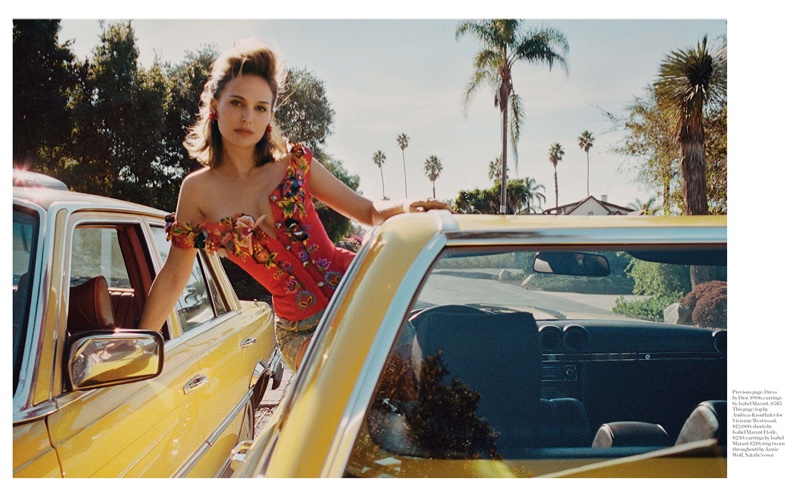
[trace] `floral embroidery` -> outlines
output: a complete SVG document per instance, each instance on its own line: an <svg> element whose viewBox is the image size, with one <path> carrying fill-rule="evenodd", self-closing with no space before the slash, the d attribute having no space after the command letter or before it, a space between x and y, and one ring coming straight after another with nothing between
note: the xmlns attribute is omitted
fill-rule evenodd
<svg viewBox="0 0 800 495"><path fill-rule="evenodd" d="M178 222L173 214L167 216L165 228L168 240L177 247L204 249L209 252L219 252L220 256L228 255L247 262L242 266L273 293L274 301L281 302L282 311L291 318L301 318L310 311L316 311L340 283L342 271L349 259L342 258L326 244L312 243L315 235L325 236L318 218L314 213L308 188L311 159L309 150L298 144L291 148L290 161L284 179L268 196L278 238L272 237L259 227L264 217L258 218L241 213L214 222L210 220L198 223ZM250 272L253 265L264 266L268 271Z"/></svg>
<svg viewBox="0 0 800 495"><path fill-rule="evenodd" d="M298 290L301 286L298 281L294 278L290 278L287 282L285 288L287 293L294 293L298 291Z"/></svg>
<svg viewBox="0 0 800 495"><path fill-rule="evenodd" d="M342 274L334 271L330 271L325 276L325 281L328 286L332 288L336 288L339 284L341 280Z"/></svg>
<svg viewBox="0 0 800 495"><path fill-rule="evenodd" d="M299 308L305 309L309 307L314 305L315 299L314 295L310 291L303 290L298 293L296 297L296 301Z"/></svg>
<svg viewBox="0 0 800 495"><path fill-rule="evenodd" d="M301 218L306 216L305 207L306 200L305 193L305 177L306 173L310 168L310 164L306 156L304 147L298 144L293 146L291 153L295 157L287 171L287 176L279 187L281 188L281 198L276 204L283 212L285 217L297 217ZM273 202L277 199L273 197Z"/></svg>

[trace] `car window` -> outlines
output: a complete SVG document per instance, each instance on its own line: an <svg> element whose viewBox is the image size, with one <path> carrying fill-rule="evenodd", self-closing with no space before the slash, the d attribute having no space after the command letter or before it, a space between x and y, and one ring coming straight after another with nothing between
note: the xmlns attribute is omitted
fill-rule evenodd
<svg viewBox="0 0 800 495"><path fill-rule="evenodd" d="M27 321L30 310L32 287L30 280L33 275L38 239L39 218L36 214L14 209L13 216L12 240L13 244L12 276L13 306L13 340L14 386L16 390L23 354L22 349L26 336Z"/></svg>
<svg viewBox="0 0 800 495"><path fill-rule="evenodd" d="M725 249L668 249L594 251L590 249L546 251L447 249L430 270L413 303L385 363L347 467L349 476L423 476L431 461L489 459L504 462L513 474L525 476L531 465L510 460L570 459L577 466L585 459L621 457L675 445L683 439L682 432L694 408L706 401L724 401L726 396L727 259Z"/></svg>
<svg viewBox="0 0 800 495"><path fill-rule="evenodd" d="M132 286L120 245L120 239L118 231L115 227L89 226L82 226L74 230L72 245L70 281L70 286L75 286L101 274L106 278L109 288L118 288L131 289Z"/></svg>
<svg viewBox="0 0 800 495"><path fill-rule="evenodd" d="M196 258L193 267L188 283L179 298L176 306L183 331L186 332L214 318L215 314L213 305L206 282L206 278L198 258Z"/></svg>
<svg viewBox="0 0 800 495"><path fill-rule="evenodd" d="M212 319L228 311L221 294L221 291L215 279L210 276L210 271L202 261L203 254L198 251L188 283L178 300L176 308L183 331L187 332ZM158 251L162 261L166 261L170 248L170 244L166 239L162 227L156 226L151 227Z"/></svg>

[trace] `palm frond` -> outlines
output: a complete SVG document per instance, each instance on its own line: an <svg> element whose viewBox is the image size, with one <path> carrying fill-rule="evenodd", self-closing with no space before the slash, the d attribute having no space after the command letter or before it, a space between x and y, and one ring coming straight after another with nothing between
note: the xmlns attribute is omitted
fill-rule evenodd
<svg viewBox="0 0 800 495"><path fill-rule="evenodd" d="M511 118L509 119L509 123L512 153L515 161L515 172L518 172L518 143L519 141L521 128L524 123L524 108L521 97L516 93L512 93L509 98L511 113Z"/></svg>

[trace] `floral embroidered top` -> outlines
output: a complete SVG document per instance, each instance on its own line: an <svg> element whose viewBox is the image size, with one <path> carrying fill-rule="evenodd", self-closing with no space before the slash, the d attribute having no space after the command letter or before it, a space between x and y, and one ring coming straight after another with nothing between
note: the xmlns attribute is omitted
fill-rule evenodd
<svg viewBox="0 0 800 495"><path fill-rule="evenodd" d="M308 184L311 168L312 151L308 148L295 143L292 148L286 174L275 190L270 193L269 201L276 228L276 239L260 229L252 216L240 212L215 222L208 219L202 223L176 222L173 214L168 216L165 228L168 238L175 247L204 249L211 253L218 251L245 270L272 294L274 310L278 317L292 321L298 321L324 310L347 268L355 256L353 252L336 247L329 238L314 208Z"/></svg>

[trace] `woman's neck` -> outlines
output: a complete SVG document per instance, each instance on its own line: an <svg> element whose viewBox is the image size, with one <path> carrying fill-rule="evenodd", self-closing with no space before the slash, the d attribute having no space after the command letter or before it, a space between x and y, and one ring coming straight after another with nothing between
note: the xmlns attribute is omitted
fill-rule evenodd
<svg viewBox="0 0 800 495"><path fill-rule="evenodd" d="M228 147L223 150L223 155L221 163L221 168L230 173L235 173L242 176L246 175L257 166L255 150L251 148L247 150Z"/></svg>

